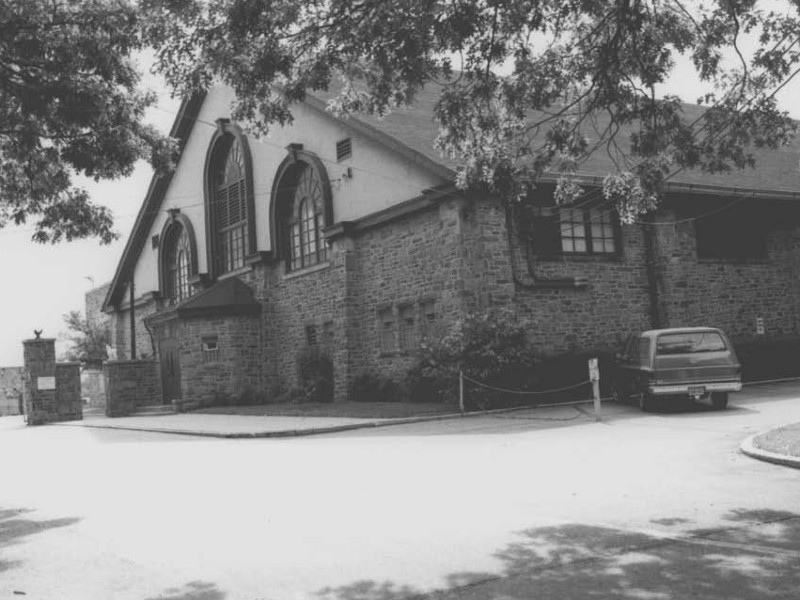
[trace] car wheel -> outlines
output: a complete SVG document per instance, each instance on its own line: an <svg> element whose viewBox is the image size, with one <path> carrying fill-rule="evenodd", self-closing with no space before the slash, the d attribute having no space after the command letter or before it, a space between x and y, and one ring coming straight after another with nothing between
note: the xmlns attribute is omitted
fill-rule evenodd
<svg viewBox="0 0 800 600"><path fill-rule="evenodd" d="M723 410L727 407L728 401L728 392L711 392L711 400L713 407L717 410Z"/></svg>
<svg viewBox="0 0 800 600"><path fill-rule="evenodd" d="M646 392L641 392L639 395L639 405L640 409L644 412L650 412L653 410L654 400L653 396Z"/></svg>
<svg viewBox="0 0 800 600"><path fill-rule="evenodd" d="M612 400L619 403L625 403L628 399L626 395L621 392L618 382L614 381L611 386L611 392L610 390Z"/></svg>

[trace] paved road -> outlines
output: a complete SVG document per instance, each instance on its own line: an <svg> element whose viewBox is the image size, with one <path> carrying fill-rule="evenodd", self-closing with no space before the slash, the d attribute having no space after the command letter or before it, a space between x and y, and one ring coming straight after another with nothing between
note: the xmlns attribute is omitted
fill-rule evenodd
<svg viewBox="0 0 800 600"><path fill-rule="evenodd" d="M21 597L66 600L251 600L255 599L396 600L446 589L436 597L480 600L622 598L651 600L718 599L797 599L800 588L800 471L748 459L737 451L745 436L800 418L800 384L752 388L733 399L729 411L690 410L645 415L628 406L607 406L603 423L565 410L434 422L298 439L224 440L72 427L23 428L11 419L0 419L0 599Z"/></svg>

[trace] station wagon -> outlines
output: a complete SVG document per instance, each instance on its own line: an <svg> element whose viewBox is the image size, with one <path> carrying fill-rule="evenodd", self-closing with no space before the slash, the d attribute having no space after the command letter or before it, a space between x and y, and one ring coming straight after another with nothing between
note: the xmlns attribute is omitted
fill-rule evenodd
<svg viewBox="0 0 800 600"><path fill-rule="evenodd" d="M705 327L648 330L629 336L621 354L617 355L612 381L612 396L618 400L637 399L641 410L650 411L655 400L689 398L696 400L709 398L715 409L723 409L727 406L729 392L741 390L741 367L732 345L720 329Z"/></svg>

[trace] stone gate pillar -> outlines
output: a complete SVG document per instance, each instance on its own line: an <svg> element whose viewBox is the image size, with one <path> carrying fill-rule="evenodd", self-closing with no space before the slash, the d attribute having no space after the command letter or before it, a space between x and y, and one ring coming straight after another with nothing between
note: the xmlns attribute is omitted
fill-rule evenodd
<svg viewBox="0 0 800 600"><path fill-rule="evenodd" d="M28 339L23 342L24 354L23 395L24 411L28 425L38 425L52 422L82 419L82 406L80 382L80 365L76 363L55 364L55 339Z"/></svg>
<svg viewBox="0 0 800 600"><path fill-rule="evenodd" d="M57 400L56 389L55 339L35 339L23 340L24 356L23 399L27 425L39 425L49 422L49 415L56 411L56 404Z"/></svg>

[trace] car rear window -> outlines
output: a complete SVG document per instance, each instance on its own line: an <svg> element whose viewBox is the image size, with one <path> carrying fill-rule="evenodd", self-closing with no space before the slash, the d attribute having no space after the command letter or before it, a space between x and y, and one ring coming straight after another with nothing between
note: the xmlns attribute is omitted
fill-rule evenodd
<svg viewBox="0 0 800 600"><path fill-rule="evenodd" d="M683 333L664 334L658 337L656 351L658 355L699 353L725 351L727 348L722 336L716 332L689 332Z"/></svg>

